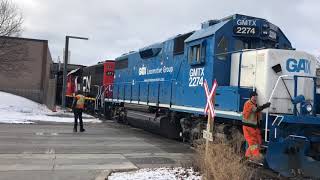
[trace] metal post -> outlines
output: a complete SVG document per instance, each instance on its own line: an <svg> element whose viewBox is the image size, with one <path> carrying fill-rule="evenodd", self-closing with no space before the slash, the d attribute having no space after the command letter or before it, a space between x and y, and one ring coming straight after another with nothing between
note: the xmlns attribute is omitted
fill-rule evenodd
<svg viewBox="0 0 320 180"><path fill-rule="evenodd" d="M312 111L312 115L315 116L316 116L316 108L315 110L316 106L316 104L319 102L316 102L316 83L317 79L315 76L313 79L314 84L313 93L313 100Z"/></svg>
<svg viewBox="0 0 320 180"><path fill-rule="evenodd" d="M297 89L298 77L295 75L294 78L294 100L297 96L297 92L298 94ZM297 104L294 104L294 108L293 112L296 117L298 112L297 108Z"/></svg>
<svg viewBox="0 0 320 180"><path fill-rule="evenodd" d="M66 36L65 44L64 61L63 77L63 81L62 96L62 108L66 108L66 89L67 73L67 69L68 59L68 55L69 49L68 51L69 45L69 38L70 37Z"/></svg>
<svg viewBox="0 0 320 180"><path fill-rule="evenodd" d="M240 52L239 64L238 71L238 83L237 84L238 88L238 92L239 92L241 79L241 73L242 59L243 52Z"/></svg>
<svg viewBox="0 0 320 180"><path fill-rule="evenodd" d="M88 38L73 36L66 36L65 45L64 62L63 79L62 96L62 108L66 108L66 91L67 75L67 66L68 62L69 48L69 38L77 39L88 40Z"/></svg>

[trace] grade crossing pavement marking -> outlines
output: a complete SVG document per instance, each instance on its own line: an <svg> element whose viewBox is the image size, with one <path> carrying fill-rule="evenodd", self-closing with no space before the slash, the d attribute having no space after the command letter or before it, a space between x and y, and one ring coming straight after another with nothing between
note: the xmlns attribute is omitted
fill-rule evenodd
<svg viewBox="0 0 320 180"><path fill-rule="evenodd" d="M51 133L39 132L34 133L38 136L42 136L46 135L57 136L60 134L56 132Z"/></svg>
<svg viewBox="0 0 320 180"><path fill-rule="evenodd" d="M41 136L45 135L44 134L44 132L36 132L36 135Z"/></svg>
<svg viewBox="0 0 320 180"><path fill-rule="evenodd" d="M46 154L55 154L55 149L51 148L48 148L45 153Z"/></svg>

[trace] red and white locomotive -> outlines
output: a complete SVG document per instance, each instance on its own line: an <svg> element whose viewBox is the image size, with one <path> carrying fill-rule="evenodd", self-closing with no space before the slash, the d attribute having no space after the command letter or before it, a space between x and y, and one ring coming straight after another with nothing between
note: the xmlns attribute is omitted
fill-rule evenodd
<svg viewBox="0 0 320 180"><path fill-rule="evenodd" d="M67 106L70 107L74 96L77 91L80 90L83 92L86 98L86 111L93 113L99 113L99 114L103 112L103 106L104 98L112 97L112 85L114 80L114 76L115 60L106 60L95 65L76 69L68 73L67 78L67 87L66 96Z"/></svg>

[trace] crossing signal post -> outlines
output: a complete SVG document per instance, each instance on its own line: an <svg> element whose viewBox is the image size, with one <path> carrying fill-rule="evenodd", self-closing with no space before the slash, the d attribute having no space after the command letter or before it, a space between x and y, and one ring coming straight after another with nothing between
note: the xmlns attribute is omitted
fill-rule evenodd
<svg viewBox="0 0 320 180"><path fill-rule="evenodd" d="M207 101L207 103L204 112L206 114L208 114L207 127L207 129L203 131L203 138L207 139L206 140L206 154L207 156L208 150L209 141L213 141L213 129L215 112L214 110L215 98L216 90L218 85L216 80L214 81L212 89L210 91L206 80L205 80L203 85L205 90Z"/></svg>

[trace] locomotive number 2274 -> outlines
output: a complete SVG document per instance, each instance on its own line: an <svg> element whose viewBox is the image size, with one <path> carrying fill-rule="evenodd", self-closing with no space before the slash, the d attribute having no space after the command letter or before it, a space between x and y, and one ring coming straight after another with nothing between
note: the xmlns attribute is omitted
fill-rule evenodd
<svg viewBox="0 0 320 180"><path fill-rule="evenodd" d="M255 27L243 26L235 26L233 32L234 30L234 34L239 35L257 35L258 33L256 28Z"/></svg>
<svg viewBox="0 0 320 180"><path fill-rule="evenodd" d="M191 70L190 68L189 75L189 87L195 87L200 85L201 87L203 84L204 68L192 68Z"/></svg>

